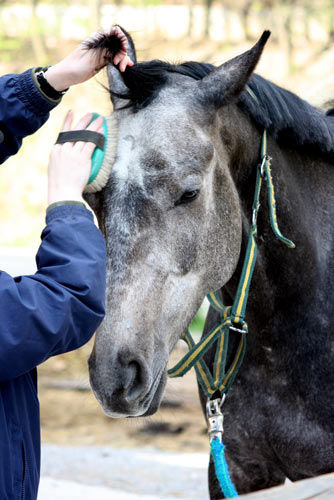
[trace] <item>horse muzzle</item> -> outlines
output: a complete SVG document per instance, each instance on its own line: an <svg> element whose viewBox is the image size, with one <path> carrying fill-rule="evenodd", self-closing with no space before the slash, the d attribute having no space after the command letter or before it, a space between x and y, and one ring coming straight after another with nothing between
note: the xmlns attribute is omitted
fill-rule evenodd
<svg viewBox="0 0 334 500"><path fill-rule="evenodd" d="M91 387L105 414L114 418L135 417L152 415L158 410L166 383L167 376L165 368L156 374L153 374L145 360L139 354L133 353L126 349L119 351L114 358L103 356L103 359L98 359L94 349L88 361Z"/></svg>

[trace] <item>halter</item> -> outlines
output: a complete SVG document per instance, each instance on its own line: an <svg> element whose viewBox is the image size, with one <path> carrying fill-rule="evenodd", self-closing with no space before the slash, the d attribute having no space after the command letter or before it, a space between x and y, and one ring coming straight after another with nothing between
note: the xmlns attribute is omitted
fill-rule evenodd
<svg viewBox="0 0 334 500"><path fill-rule="evenodd" d="M252 222L241 275L233 305L225 306L220 299L219 291L211 292L207 297L211 305L221 315L221 321L204 337L196 345L188 329L184 334L183 339L189 347L189 352L172 368L167 372L170 377L181 377L194 366L196 371L197 378L204 392L209 399L218 391L222 394L227 394L231 387L242 362L245 353L248 328L245 318L246 309L250 285L255 265L257 253L257 217L260 206L259 201L263 177L267 182L270 221L273 232L277 238L291 248L295 247L294 243L282 235L277 224L276 205L271 170L271 159L267 154L267 134L265 129L262 137L261 152L261 162L257 168L256 184L252 209ZM240 337L238 348L230 367L226 369L226 361L230 331L237 332ZM213 374L211 374L203 358L204 353L217 341L217 346L213 370Z"/></svg>
<svg viewBox="0 0 334 500"><path fill-rule="evenodd" d="M225 306L220 299L219 291L211 292L207 297L211 305L220 315L220 322L204 337L196 345L188 329L184 334L183 339L189 347L189 352L172 368L167 372L170 377L181 377L193 367L195 368L197 379L208 399L207 408L207 416L212 454L216 468L216 474L226 498L236 497L237 493L229 477L224 454L224 447L222 443L223 423L223 416L221 408L226 396L232 385L242 363L245 354L248 326L245 320L245 316L249 290L257 256L257 218L260 205L259 201L263 177L267 184L270 223L275 236L290 248L295 248L295 244L283 236L279 229L277 222L275 197L271 171L271 159L267 153L267 133L264 129L261 145L261 162L257 168L256 182L252 210L252 221L242 270L235 298L232 306ZM233 360L228 368L226 365L229 337L231 331L239 335L239 343ZM217 344L212 374L203 358L207 351L217 340ZM220 392L220 398L216 396Z"/></svg>

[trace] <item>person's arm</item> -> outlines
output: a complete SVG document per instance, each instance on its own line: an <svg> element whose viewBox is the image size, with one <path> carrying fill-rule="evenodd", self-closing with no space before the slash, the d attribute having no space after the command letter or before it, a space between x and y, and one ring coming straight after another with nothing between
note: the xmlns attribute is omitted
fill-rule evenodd
<svg viewBox="0 0 334 500"><path fill-rule="evenodd" d="M51 100L44 97L34 82L33 73L34 69L30 69L21 74L11 74L0 77L0 129L1 133L0 154L0 163L2 163L10 156L16 154L20 147L24 137L33 133L39 129L49 117L49 113L60 101Z"/></svg>
<svg viewBox="0 0 334 500"><path fill-rule="evenodd" d="M76 49L60 62L42 71L42 80L37 79L37 74L43 68L35 68L28 70L21 74L11 74L0 77L0 163L4 162L9 156L16 154L22 143L23 138L37 131L49 117L49 113L61 100L62 92L71 86L84 82L99 72L106 64L105 54L95 50L87 50L85 40ZM114 59L114 64L118 64L122 72L128 66L133 64L126 53L128 46L127 39L118 26L112 28L113 33L120 39L122 48ZM93 38L100 35L96 33ZM49 85L52 89L47 90Z"/></svg>
<svg viewBox="0 0 334 500"><path fill-rule="evenodd" d="M81 205L64 204L48 211L46 219L47 224L42 234L42 242L36 258L38 271L33 275L13 278L4 272L0 273L0 381L13 379L29 371L53 355L69 351L78 348L89 340L103 319L105 294L105 246L103 237L94 224L91 212Z"/></svg>
<svg viewBox="0 0 334 500"><path fill-rule="evenodd" d="M104 317L105 285L105 244L101 233L94 224L92 213L83 206L81 195L90 175L91 156L96 144L78 142L54 145L51 152L48 172L49 186L48 195L49 203L46 219L47 224L42 234L42 242L36 258L38 272L33 275L14 278L0 271L0 381L11 379L29 371L52 355L62 353L79 347L89 340ZM76 125L76 129L87 129L102 133L102 118L90 122L92 115L87 113ZM72 116L70 112L65 119L63 131L72 129Z"/></svg>

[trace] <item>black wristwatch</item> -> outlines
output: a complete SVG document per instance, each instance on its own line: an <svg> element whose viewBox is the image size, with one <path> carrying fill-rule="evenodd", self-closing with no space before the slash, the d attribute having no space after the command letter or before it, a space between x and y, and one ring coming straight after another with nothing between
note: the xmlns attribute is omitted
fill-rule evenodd
<svg viewBox="0 0 334 500"><path fill-rule="evenodd" d="M45 77L45 73L50 66L46 67L45 67L38 70L37 71L35 75L38 83L39 83L40 88L50 99L57 100L61 99L62 96L67 92L68 88L63 90L64 91L58 91L51 86Z"/></svg>

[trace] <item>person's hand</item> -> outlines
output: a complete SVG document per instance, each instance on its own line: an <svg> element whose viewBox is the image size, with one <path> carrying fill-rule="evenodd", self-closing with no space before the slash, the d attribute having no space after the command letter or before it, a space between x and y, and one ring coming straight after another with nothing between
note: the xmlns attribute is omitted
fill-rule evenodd
<svg viewBox="0 0 334 500"><path fill-rule="evenodd" d="M69 200L82 201L82 194L90 176L91 166L91 156L96 146L92 143L79 141L74 143L55 144L51 151L48 169L48 205L56 202ZM63 131L86 129L103 133L103 118L99 117L88 125L92 117L92 113L85 114L73 129L72 129L73 114L70 110L66 116L62 130Z"/></svg>
<svg viewBox="0 0 334 500"><path fill-rule="evenodd" d="M93 49L87 50L86 44L87 40L79 44L77 48L64 59L55 65L50 67L45 73L45 77L50 85L57 91L62 91L73 85L84 82L95 75L108 63L107 55L107 50L101 51L97 49ZM124 71L128 65L132 67L133 63L127 54L128 46L128 41L126 36L118 26L114 26L110 33L115 35L121 40L121 49L116 55L113 60L114 64L119 64L120 71ZM98 37L100 33L94 33L88 40Z"/></svg>
<svg viewBox="0 0 334 500"><path fill-rule="evenodd" d="M124 72L127 66L133 66L133 63L134 64L130 58L127 54L128 46L128 39L119 26L114 26L112 32L112 33L118 37L121 42L121 48L114 58L113 61L114 64L117 65L119 64L119 68L121 72Z"/></svg>

